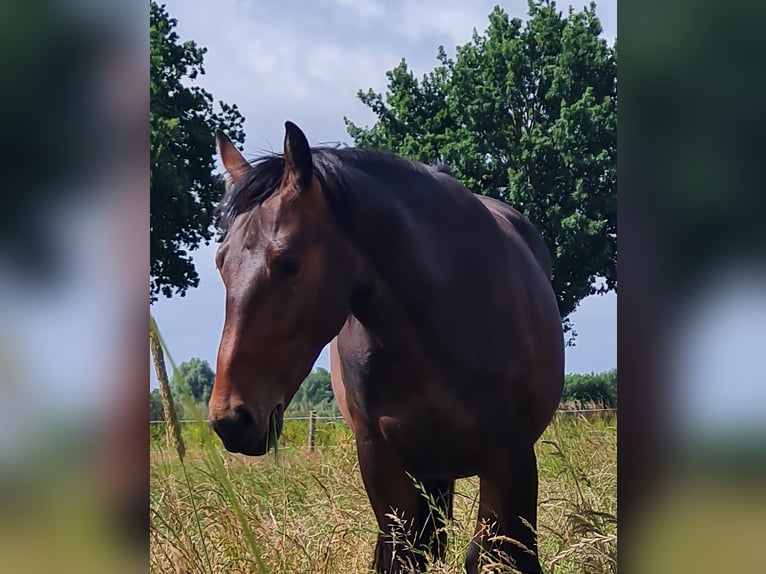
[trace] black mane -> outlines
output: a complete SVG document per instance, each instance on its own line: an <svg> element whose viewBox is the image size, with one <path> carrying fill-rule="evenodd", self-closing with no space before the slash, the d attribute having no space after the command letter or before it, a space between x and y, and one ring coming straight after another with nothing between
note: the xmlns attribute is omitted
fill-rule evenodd
<svg viewBox="0 0 766 574"><path fill-rule="evenodd" d="M268 199L278 188L283 176L285 162L281 154L274 154L261 157L251 163L251 169L246 177L236 182L227 184L225 193L215 211L218 226L223 235L227 234L228 229L236 217Z"/></svg>
<svg viewBox="0 0 766 574"><path fill-rule="evenodd" d="M436 168L410 161L388 152L358 148L317 147L311 149L315 174L324 189L330 188L340 192L355 185L363 186L365 178L384 172L390 178L417 173L432 173L437 172L448 173L442 165ZM225 193L216 210L217 224L224 236L235 218L267 200L280 186L285 171L285 161L282 154L271 154L259 158L252 162L249 174L238 182L228 185Z"/></svg>

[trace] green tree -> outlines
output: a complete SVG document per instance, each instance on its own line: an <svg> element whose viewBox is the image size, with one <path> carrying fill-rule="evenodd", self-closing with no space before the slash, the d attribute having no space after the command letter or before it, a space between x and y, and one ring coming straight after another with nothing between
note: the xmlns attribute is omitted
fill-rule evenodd
<svg viewBox="0 0 766 574"><path fill-rule="evenodd" d="M215 378L215 374L207 361L195 357L179 364L176 372L173 377L173 387L174 395L178 395L178 389L188 389L188 390L195 402L200 402L207 404L210 398ZM182 404L180 401L176 404Z"/></svg>
<svg viewBox="0 0 766 574"><path fill-rule="evenodd" d="M164 409L162 399L160 394L159 389L153 389L150 393L150 408L149 421L160 421L164 420Z"/></svg>
<svg viewBox="0 0 766 574"><path fill-rule="evenodd" d="M602 29L593 4L582 12L569 11L565 17L550 0L530 0L529 17L524 23L496 7L489 16L489 27L481 36L475 30L472 41L457 48L454 60L448 57L443 47L438 48L439 65L418 81L404 60L386 75L389 81L385 96L371 90L358 92L358 97L378 116L373 126L361 128L345 117L347 128L356 145L389 150L425 163L448 162L456 178L472 191L505 200L522 211L539 229L552 253L554 273L553 282L565 328L569 329L568 317L584 297L616 288L616 49L600 37Z"/></svg>
<svg viewBox="0 0 766 574"><path fill-rule="evenodd" d="M304 381L291 402L289 409L289 414L295 416L305 416L312 410L323 416L332 416L339 415L339 411L332 391L330 375L328 371L320 367L316 367L307 377Z"/></svg>
<svg viewBox="0 0 766 574"><path fill-rule="evenodd" d="M577 401L584 403L591 402L601 404L611 408L617 406L617 371L614 369L598 374L569 374L565 376L565 382L562 397L562 402Z"/></svg>
<svg viewBox="0 0 766 574"><path fill-rule="evenodd" d="M222 179L214 174L215 162L215 128L223 129L237 142L244 143L243 118L235 105L219 102L215 112L212 95L200 87L189 84L204 73L203 60L206 48L197 46L193 41L180 42L175 30L177 21L170 17L165 7L150 1L150 102L151 239L150 250L151 300L155 301L160 292L168 298L174 293L183 296L188 288L198 286L199 278L188 251L211 239L214 208L223 191Z"/></svg>

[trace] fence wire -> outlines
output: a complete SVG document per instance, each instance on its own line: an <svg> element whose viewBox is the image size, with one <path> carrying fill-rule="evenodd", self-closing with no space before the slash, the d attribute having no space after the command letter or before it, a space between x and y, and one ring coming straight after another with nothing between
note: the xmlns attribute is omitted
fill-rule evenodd
<svg viewBox="0 0 766 574"><path fill-rule="evenodd" d="M593 408L571 409L557 409L556 413L565 413L574 414L594 412L617 412L617 407L606 408ZM322 416L316 415L313 420L320 421L343 421L343 417L338 415L330 416ZM313 417L309 416L291 416L282 418L285 421L299 421L304 420L308 421ZM209 419L202 420L190 419L182 419L178 421L180 424L184 424L200 422L210 422ZM165 424L167 421L161 420L148 421L150 425L161 424Z"/></svg>

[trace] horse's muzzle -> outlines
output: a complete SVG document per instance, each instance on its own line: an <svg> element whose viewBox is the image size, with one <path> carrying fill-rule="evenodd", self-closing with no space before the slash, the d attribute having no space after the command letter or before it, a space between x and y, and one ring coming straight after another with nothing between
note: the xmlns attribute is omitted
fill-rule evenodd
<svg viewBox="0 0 766 574"><path fill-rule="evenodd" d="M278 404L271 412L268 417L259 424L253 417L248 409L243 406L236 407L229 415L211 420L211 426L221 439L227 451L253 456L260 456L266 454L271 447L275 445L281 433L283 425L283 404Z"/></svg>

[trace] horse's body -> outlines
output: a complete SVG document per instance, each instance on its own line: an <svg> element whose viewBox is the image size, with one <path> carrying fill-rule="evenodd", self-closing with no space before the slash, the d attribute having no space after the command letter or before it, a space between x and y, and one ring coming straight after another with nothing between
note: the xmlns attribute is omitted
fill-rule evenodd
<svg viewBox="0 0 766 574"><path fill-rule="evenodd" d="M550 282L551 259L537 231L519 212L496 200L474 195L446 173L378 152L339 150L313 150L313 179L303 178L306 194L304 209L334 218L339 239L333 256L348 263L350 282L338 277L338 291L347 294L344 312L327 319L322 344L331 339L331 365L333 389L340 409L355 435L363 480L382 533L376 549L375 568L379 573L424 568L425 558L401 545L392 545L385 536L395 528L392 511L410 524L413 544L440 556L445 549L441 518L433 516L411 478L418 480L448 518L451 514L454 479L478 474L482 482L476 539L466 558L468 572L478 572L480 547L509 555L523 572L539 572L535 536L523 522L536 526L537 472L533 446L556 411L563 384L563 338L559 313ZM507 541L491 544L488 539L493 532L521 542L532 554ZM285 146L286 172L302 160L291 159L290 126ZM228 363L219 355L219 372L227 373ZM231 392L226 406L217 409L231 413ZM217 381L213 399L224 384ZM333 278L324 277L318 284L324 286ZM211 414L218 404L211 399ZM483 521L496 523L483 529ZM291 149L302 149L300 140Z"/></svg>

